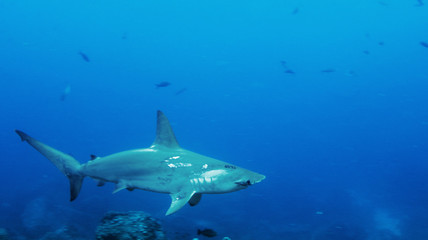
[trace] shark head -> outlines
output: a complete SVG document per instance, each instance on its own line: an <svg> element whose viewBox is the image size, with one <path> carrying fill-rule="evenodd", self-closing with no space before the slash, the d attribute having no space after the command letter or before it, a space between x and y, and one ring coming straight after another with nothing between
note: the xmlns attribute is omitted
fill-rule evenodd
<svg viewBox="0 0 428 240"><path fill-rule="evenodd" d="M238 190L244 189L250 186L260 182L265 179L265 176L249 170L241 168L237 169L232 179L232 180L235 185L235 189Z"/></svg>
<svg viewBox="0 0 428 240"><path fill-rule="evenodd" d="M210 170L202 174L201 173L202 180L198 179L194 181L196 181L208 183L212 182L211 187L206 190L208 189L216 193L223 193L232 192L244 189L261 181L266 178L265 176L252 171L235 166L231 165L225 165L223 169L218 169Z"/></svg>
<svg viewBox="0 0 428 240"><path fill-rule="evenodd" d="M236 184L240 189L244 188L248 188L247 187L255 184L260 182L265 179L265 176L245 169L239 169L241 173L236 175L241 177L235 179L234 184Z"/></svg>

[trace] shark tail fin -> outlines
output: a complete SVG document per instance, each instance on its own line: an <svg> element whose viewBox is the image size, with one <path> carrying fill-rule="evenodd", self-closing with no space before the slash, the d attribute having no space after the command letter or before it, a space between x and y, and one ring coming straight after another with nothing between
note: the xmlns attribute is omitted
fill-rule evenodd
<svg viewBox="0 0 428 240"><path fill-rule="evenodd" d="M52 162L65 176L67 176L70 182L70 202L77 198L81 188L84 176L80 172L80 163L75 159L71 156L42 143L23 132L19 130L14 130L20 137L22 141L26 141L28 143L38 151Z"/></svg>

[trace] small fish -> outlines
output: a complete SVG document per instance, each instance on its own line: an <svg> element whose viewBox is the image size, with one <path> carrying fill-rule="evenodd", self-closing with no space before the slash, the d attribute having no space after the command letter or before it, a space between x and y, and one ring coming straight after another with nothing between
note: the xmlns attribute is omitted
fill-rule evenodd
<svg viewBox="0 0 428 240"><path fill-rule="evenodd" d="M365 36L367 39L371 39L371 37L370 33L366 33Z"/></svg>
<svg viewBox="0 0 428 240"><path fill-rule="evenodd" d="M321 70L322 73L332 73L336 71L336 70L332 68L328 68L328 69Z"/></svg>
<svg viewBox="0 0 428 240"><path fill-rule="evenodd" d="M421 41L420 44L421 45L424 47L428 48L428 43L426 42Z"/></svg>
<svg viewBox="0 0 428 240"><path fill-rule="evenodd" d="M386 44L382 41L381 41L377 43L379 44L377 45L383 46Z"/></svg>
<svg viewBox="0 0 428 240"><path fill-rule="evenodd" d="M65 100L70 93L71 91L71 85L68 84L64 90L60 98L61 101L65 101Z"/></svg>
<svg viewBox="0 0 428 240"><path fill-rule="evenodd" d="M296 73L292 70L290 69L286 69L288 70L284 71L285 73L294 75Z"/></svg>
<svg viewBox="0 0 428 240"><path fill-rule="evenodd" d="M293 10L292 15L296 15L299 11L299 7L298 9L297 7Z"/></svg>
<svg viewBox="0 0 428 240"><path fill-rule="evenodd" d="M198 229L197 231L197 235L202 235L208 237L213 237L217 236L217 234L214 230L210 229L206 229L202 230Z"/></svg>
<svg viewBox="0 0 428 240"><path fill-rule="evenodd" d="M80 51L78 53L82 58L84 61L89 62L90 62L90 60L88 56L84 53Z"/></svg>
<svg viewBox="0 0 428 240"><path fill-rule="evenodd" d="M354 77L358 76L356 72L352 70L350 70L346 73L344 74L349 77Z"/></svg>
<svg viewBox="0 0 428 240"><path fill-rule="evenodd" d="M125 32L123 33L121 38L124 40L125 40L129 37L128 36L127 32Z"/></svg>
<svg viewBox="0 0 428 240"><path fill-rule="evenodd" d="M183 88L181 89L174 94L177 95L178 95L188 90L186 89L188 88Z"/></svg>
<svg viewBox="0 0 428 240"><path fill-rule="evenodd" d="M363 53L367 55L370 55L370 51L366 50L364 50Z"/></svg>
<svg viewBox="0 0 428 240"><path fill-rule="evenodd" d="M162 82L161 82L157 84L155 84L156 88L165 87L167 87L171 85L171 83L164 81Z"/></svg>
<svg viewBox="0 0 428 240"><path fill-rule="evenodd" d="M291 70L293 69L288 68L286 61L282 60L281 59L280 63L284 70L284 73L290 74L294 75L295 73L295 71Z"/></svg>
<svg viewBox="0 0 428 240"><path fill-rule="evenodd" d="M425 5L424 4L423 0L417 0L418 4L414 6L420 7Z"/></svg>
<svg viewBox="0 0 428 240"><path fill-rule="evenodd" d="M386 7L387 5L388 7L388 3L387 3L383 1L381 1L377 2L381 5Z"/></svg>

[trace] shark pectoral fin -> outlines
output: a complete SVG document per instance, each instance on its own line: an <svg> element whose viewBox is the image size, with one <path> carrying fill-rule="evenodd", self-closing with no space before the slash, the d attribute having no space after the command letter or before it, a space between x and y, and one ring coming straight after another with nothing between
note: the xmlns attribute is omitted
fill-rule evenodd
<svg viewBox="0 0 428 240"><path fill-rule="evenodd" d="M114 191L113 190L113 194L114 194L120 191L121 190L126 189L129 187L123 182L118 182L116 185L116 187Z"/></svg>
<svg viewBox="0 0 428 240"><path fill-rule="evenodd" d="M174 213L184 206L192 197L195 193L195 191L191 190L187 191L181 191L177 193L171 194L170 194L172 201L171 205L166 214L167 215Z"/></svg>
<svg viewBox="0 0 428 240"><path fill-rule="evenodd" d="M189 201L189 205L191 206L195 206L196 205L200 202L202 195L201 193L195 193L191 198Z"/></svg>

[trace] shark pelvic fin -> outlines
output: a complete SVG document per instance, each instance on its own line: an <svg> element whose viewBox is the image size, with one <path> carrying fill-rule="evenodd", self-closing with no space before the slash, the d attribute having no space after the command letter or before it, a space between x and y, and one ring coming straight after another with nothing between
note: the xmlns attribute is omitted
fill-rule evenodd
<svg viewBox="0 0 428 240"><path fill-rule="evenodd" d="M195 193L195 191L193 190L185 191L187 190L181 191L177 193L170 194L172 201L171 205L166 214L167 215L174 213L184 206L192 197Z"/></svg>
<svg viewBox="0 0 428 240"><path fill-rule="evenodd" d="M116 185L116 187L114 191L113 190L113 194L118 192L124 189L126 189L129 187L125 184L127 183L122 182L118 182Z"/></svg>
<svg viewBox="0 0 428 240"><path fill-rule="evenodd" d="M173 131L167 118L161 111L157 111L157 122L156 137L154 142L151 147L154 148L159 147L176 148L180 148Z"/></svg>
<svg viewBox="0 0 428 240"><path fill-rule="evenodd" d="M195 206L196 205L200 202L202 195L201 193L195 193L189 201L189 205L191 206Z"/></svg>

